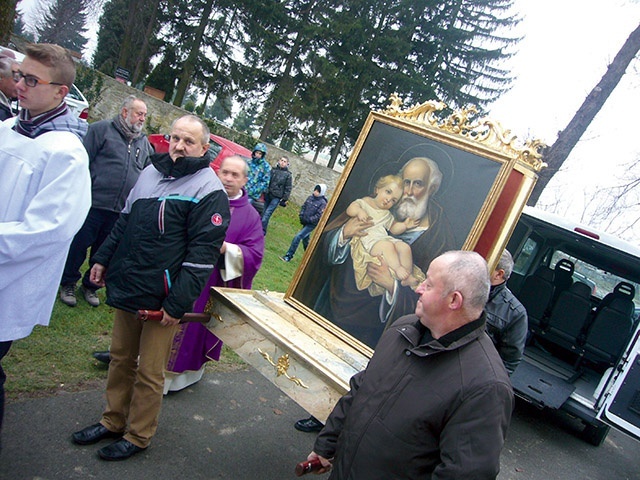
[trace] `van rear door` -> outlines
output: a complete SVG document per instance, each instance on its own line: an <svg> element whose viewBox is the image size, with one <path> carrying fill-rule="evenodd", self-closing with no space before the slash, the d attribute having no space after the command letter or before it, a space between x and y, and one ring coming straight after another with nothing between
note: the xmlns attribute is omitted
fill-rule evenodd
<svg viewBox="0 0 640 480"><path fill-rule="evenodd" d="M605 400L602 407L598 409L598 419L640 440L640 331L637 330L630 348L625 356L619 373L605 396Z"/></svg>

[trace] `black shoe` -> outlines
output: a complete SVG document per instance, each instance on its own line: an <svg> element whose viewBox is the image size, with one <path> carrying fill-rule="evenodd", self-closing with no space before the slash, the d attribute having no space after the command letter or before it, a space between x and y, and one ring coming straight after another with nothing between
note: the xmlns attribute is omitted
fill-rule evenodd
<svg viewBox="0 0 640 480"><path fill-rule="evenodd" d="M74 443L81 445L88 445L96 443L103 439L112 438L118 438L122 436L123 432L114 432L109 430L101 424L97 423L72 434L72 438Z"/></svg>
<svg viewBox="0 0 640 480"><path fill-rule="evenodd" d="M92 354L95 359L96 359L101 362L107 364L109 364L111 359L109 351L96 351Z"/></svg>
<svg viewBox="0 0 640 480"><path fill-rule="evenodd" d="M124 439L121 439L97 451L101 459L111 461L125 460L138 453L146 449L139 447Z"/></svg>
<svg viewBox="0 0 640 480"><path fill-rule="evenodd" d="M325 426L316 418L312 416L306 419L302 419L295 422L294 426L297 430L305 432L319 432Z"/></svg>

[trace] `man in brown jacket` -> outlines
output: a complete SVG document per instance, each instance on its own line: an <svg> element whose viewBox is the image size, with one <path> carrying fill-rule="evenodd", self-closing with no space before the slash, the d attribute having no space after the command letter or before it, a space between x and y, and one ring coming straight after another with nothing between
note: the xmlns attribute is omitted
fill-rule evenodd
<svg viewBox="0 0 640 480"><path fill-rule="evenodd" d="M319 473L332 469L330 479L377 480L396 478L413 479L495 479L499 472L499 459L514 404L513 392L504 366L492 342L486 334L484 308L489 292L488 264L475 252L450 251L431 261L426 279L418 288L419 297L414 315L402 317L384 333L367 368L350 379L350 390L337 404L317 438L309 460L319 458L323 466Z"/></svg>

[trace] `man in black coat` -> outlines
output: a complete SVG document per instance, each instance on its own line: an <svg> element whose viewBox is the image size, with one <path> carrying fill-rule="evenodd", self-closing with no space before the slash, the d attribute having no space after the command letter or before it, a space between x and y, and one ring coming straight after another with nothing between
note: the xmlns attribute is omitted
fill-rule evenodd
<svg viewBox="0 0 640 480"><path fill-rule="evenodd" d="M73 441L80 445L89 445L107 438L120 438L97 452L104 460L124 460L148 447L156 431L163 397L164 375L174 335L181 317L192 308L217 262L230 218L228 198L220 180L209 166L209 128L196 116L188 115L175 120L171 131L169 153L152 155L152 164L143 171L127 199L124 209L110 234L94 257L95 263L91 270L91 281L99 286L107 286L107 303L115 309L106 392L107 405L99 422L73 434ZM136 317L138 310L161 310L162 321L146 321Z"/></svg>
<svg viewBox="0 0 640 480"><path fill-rule="evenodd" d="M528 331L528 319L526 309L509 289L506 284L513 270L514 262L510 252L504 250L495 269L491 275L491 290L485 310L487 317L487 331L503 361L506 369L511 375L519 364L522 358Z"/></svg>
<svg viewBox="0 0 640 480"><path fill-rule="evenodd" d="M62 303L72 307L77 304L76 291L76 283L81 278L80 269L84 262L89 248L91 256L96 253L109 234L125 204L126 198L142 171L149 163L149 157L154 150L142 132L147 114L147 108L144 101L130 94L124 101L119 114L112 119L99 121L90 125L83 142L89 156L89 166L92 183L92 205L82 228L76 235L70 247L60 283L60 299ZM99 287L90 281L88 269L82 277L81 291L86 301L92 306L96 307L100 304L96 291Z"/></svg>
<svg viewBox="0 0 640 480"><path fill-rule="evenodd" d="M271 216L279 205L285 207L289 199L292 187L292 173L288 170L289 162L288 157L282 156L275 167L271 169L269 185L265 197L264 210L262 214L262 223L263 233L266 235L268 224Z"/></svg>

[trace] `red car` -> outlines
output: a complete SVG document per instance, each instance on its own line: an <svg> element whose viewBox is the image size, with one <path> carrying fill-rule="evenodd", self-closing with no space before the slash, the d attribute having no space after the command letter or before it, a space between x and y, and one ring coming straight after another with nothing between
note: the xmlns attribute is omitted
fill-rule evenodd
<svg viewBox="0 0 640 480"><path fill-rule="evenodd" d="M213 159L210 165L214 170L217 173L223 159L232 155L238 155L248 160L251 158L251 151L248 149L228 139L212 134L211 133L209 150ZM169 149L169 135L155 134L150 134L148 138L156 153L166 153Z"/></svg>

